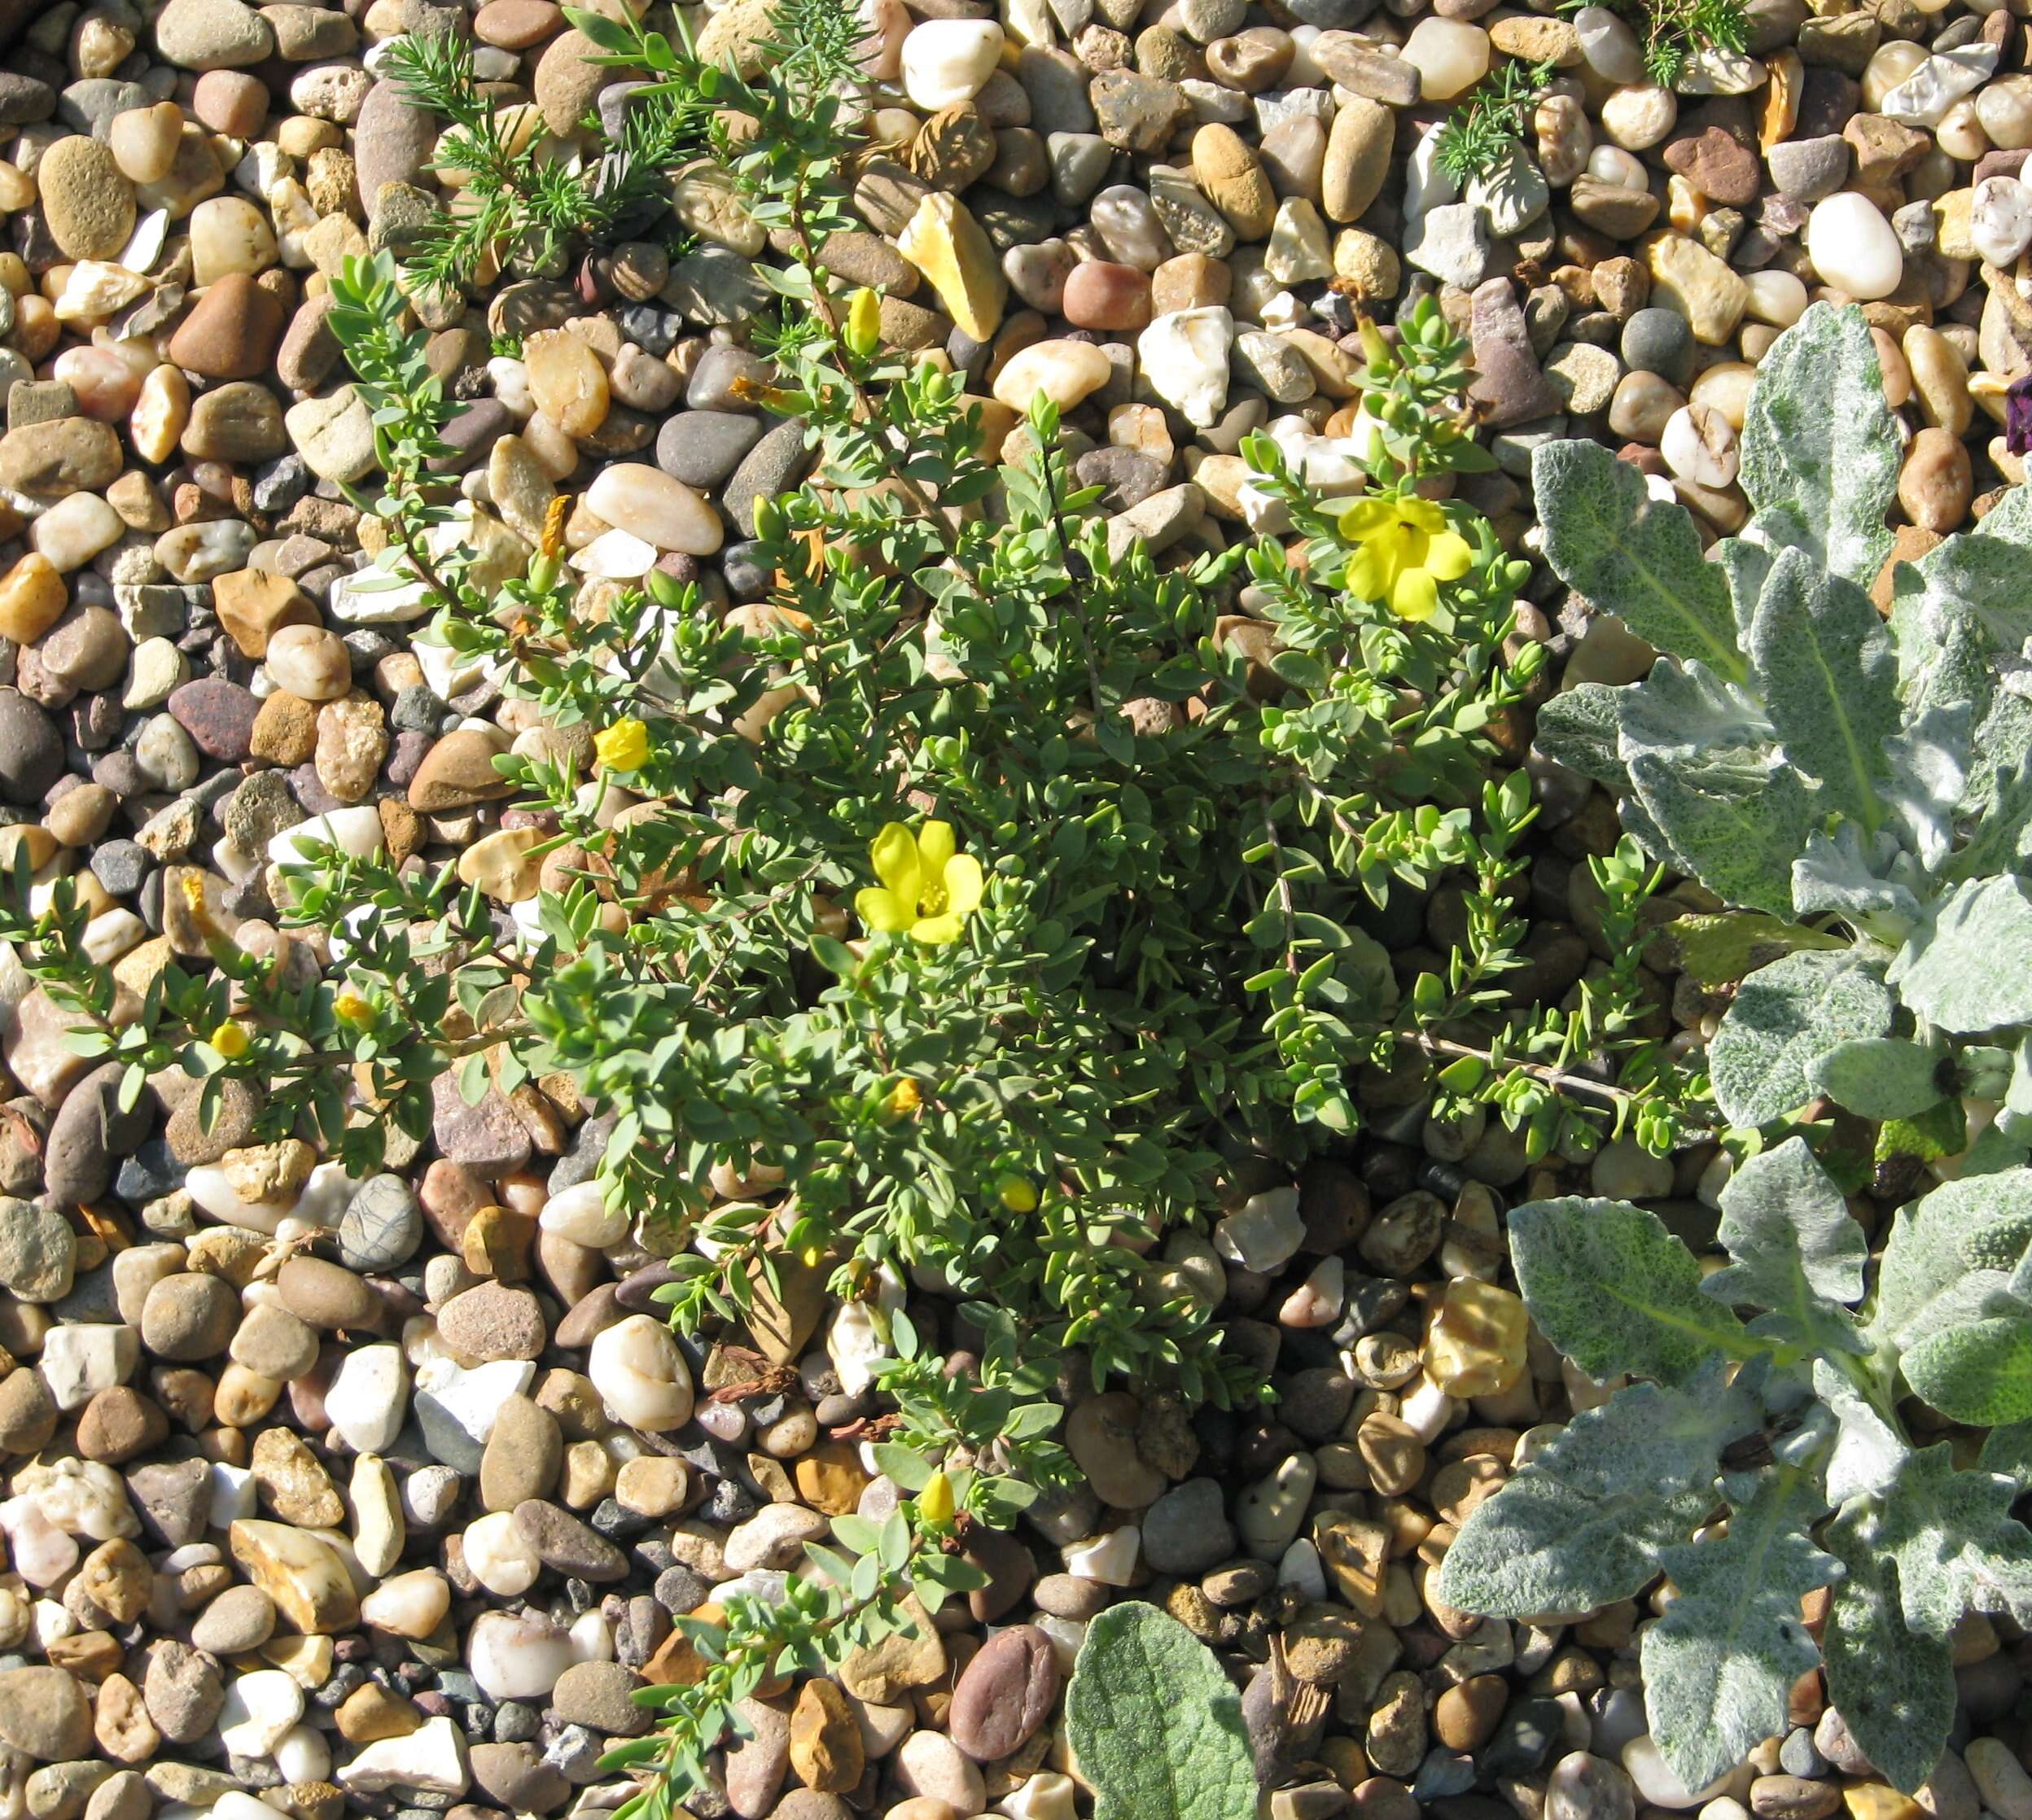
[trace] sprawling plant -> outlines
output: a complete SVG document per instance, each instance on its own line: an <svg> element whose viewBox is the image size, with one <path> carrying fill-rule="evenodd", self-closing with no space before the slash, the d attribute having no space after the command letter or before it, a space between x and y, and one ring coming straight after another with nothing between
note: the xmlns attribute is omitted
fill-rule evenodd
<svg viewBox="0 0 2032 1820"><path fill-rule="evenodd" d="M1915 1791L1933 1771L1955 1713L1951 1636L1968 1608L2032 1621L2032 1534L2010 1512L2025 1483L2032 1400L2032 1170L2015 1168L1946 1183L1899 1211L1874 1268L1863 1231L1801 1137L1745 1161L1723 1191L1719 1237L1729 1264L1710 1274L1654 1215L1620 1201L1572 1198L1532 1202L1509 1216L1513 1261L1520 1290L1540 1332L1593 1379L1638 1378L1538 1447L1508 1484L1463 1523L1438 1573L1437 1596L1469 1612L1510 1616L1579 1615L1666 1580L1671 1595L1640 1645L1652 1735L1690 1791L1727 1774L1758 1741L1785 1731L1789 1689L1819 1662L1832 1698L1866 1757L1901 1790ZM1954 1442L1916 1446L1899 1404L1909 1393L1954 1420L1992 1427L1976 1466L1958 1468ZM1802 1599L1828 1588L1818 1644Z"/></svg>
<svg viewBox="0 0 2032 1820"><path fill-rule="evenodd" d="M1756 510L1745 531L1704 556L1689 516L1598 444L1576 441L1541 449L1534 463L1546 557L1566 581L1656 646L1662 656L1643 681L1619 689L1583 683L1546 706L1538 725L1544 750L1618 793L1624 823L1649 852L1750 914L1727 938L1789 950L1744 981L1708 1052L1714 1103L1739 1126L1767 1125L1824 1095L1863 1117L1888 1122L1883 1144L1928 1158L1964 1148L1963 1095L2010 1099L1986 1156L2021 1162L2032 1087L2016 1057L2032 1007L2032 893L2019 873L2032 837L2032 706L2012 684L2032 621L2022 579L2032 536L2032 499L2017 489L1973 529L1894 567L1888 624L1869 593L1894 549L1885 517L1895 496L1900 448L1861 313L1818 304L1775 344L1760 369L1741 440L1740 481Z"/></svg>

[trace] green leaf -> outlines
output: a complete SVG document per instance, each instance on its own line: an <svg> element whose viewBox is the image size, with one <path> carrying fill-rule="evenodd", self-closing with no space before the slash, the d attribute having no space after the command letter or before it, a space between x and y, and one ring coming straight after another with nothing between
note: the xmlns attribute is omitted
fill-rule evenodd
<svg viewBox="0 0 2032 1820"><path fill-rule="evenodd" d="M1535 722L1535 744L1539 751L1555 762L1618 794L1627 791L1628 775L1618 752L1618 690L1601 684L1582 683L1552 698L1540 708Z"/></svg>
<svg viewBox="0 0 2032 1820"><path fill-rule="evenodd" d="M1722 1192L1719 1238L1735 1262L1702 1280L1702 1293L1724 1304L1746 1304L1772 1311L1774 1329L1789 1340L1803 1340L1820 1349L1860 1349L1844 1306L1862 1299L1868 1256L1867 1241L1837 1187L1819 1165L1804 1140L1796 1136L1742 1162Z"/></svg>
<svg viewBox="0 0 2032 1820"><path fill-rule="evenodd" d="M1566 1197L1527 1204L1512 1211L1509 1220L1514 1272L1533 1319L1547 1340L1596 1381L1626 1372L1672 1385L1687 1382L1715 1354L1742 1359L1763 1350L1733 1315L1701 1293L1700 1267L1690 1252L1655 1216L1623 1201Z"/></svg>
<svg viewBox="0 0 2032 1820"><path fill-rule="evenodd" d="M1885 976L1914 1013L1942 1030L1964 1035L2032 1020L2032 888L2016 876L2002 875L1960 885L1930 906L1925 919L1911 930Z"/></svg>
<svg viewBox="0 0 2032 1820"><path fill-rule="evenodd" d="M1983 1445L1977 1463L1982 1470L2013 1477L2022 1486L2032 1485L2032 1420L2024 1420L1993 1428Z"/></svg>
<svg viewBox="0 0 2032 1820"><path fill-rule="evenodd" d="M1091 1621L1083 1640L1065 1702L1066 1725L1080 1774L1095 1790L1094 1820L1255 1820L1259 1796L1254 1758L1236 1691L1211 1652L1178 1621L1148 1603L1130 1600L1111 1607Z"/></svg>
<svg viewBox="0 0 2032 1820"><path fill-rule="evenodd" d="M1897 1351L1915 1345L1929 1333L1989 1316L2012 1292L2014 1279L2025 1275L2032 1252L2032 1170L2014 1168L1942 1183L1920 1201L1896 1212L1879 1267L1869 1332L1874 1344Z"/></svg>
<svg viewBox="0 0 2032 1820"><path fill-rule="evenodd" d="M1802 1618L1801 1599L1838 1575L1841 1564L1815 1546L1806 1532L1825 1507L1813 1477L1801 1468L1781 1466L1767 1473L1752 1499L1732 1510L1727 1536L1671 1547L1662 1558L1677 1595L1659 1621L1645 1631L1640 1651L1651 1734L1670 1766L1688 1790L1701 1790L1728 1773L1759 1743L1786 1730L1787 1700L1793 1683L1816 1665L1819 1654Z"/></svg>
<svg viewBox="0 0 2032 1820"><path fill-rule="evenodd" d="M1776 340L1760 362L1741 440L1740 484L1757 510L1756 525L1771 543L1798 548L1822 567L1868 589L1893 546L1885 517L1895 497L1902 446L1884 396L1880 366L1867 322L1859 309L1818 304Z"/></svg>
<svg viewBox="0 0 2032 1820"><path fill-rule="evenodd" d="M1677 863L1727 903L1788 917L1793 912L1792 864L1811 831L1813 806L1800 776L1788 767L1729 759L1691 762L1676 755L1645 750L1628 755L1628 771L1636 798L1667 849L1653 856Z"/></svg>
<svg viewBox="0 0 2032 1820"><path fill-rule="evenodd" d="M1836 1584L1821 1645L1829 1697L1869 1762L1894 1787L1914 1794L1932 1774L1947 1743L1957 1704L1951 1644L1908 1629L1901 1610L1898 1564L1864 1542L1846 1511L1827 1526L1823 1540L1847 1571Z"/></svg>
<svg viewBox="0 0 2032 1820"><path fill-rule="evenodd" d="M1934 1408L1953 1420L1979 1426L1992 1426L2032 1418L2032 1319L2012 1316L1995 1316L1928 1335L1903 1354L1900 1363L1910 1387Z"/></svg>
<svg viewBox="0 0 2032 1820"><path fill-rule="evenodd" d="M1930 1048L1901 1039L1873 1038L1841 1043L1817 1058L1806 1070L1811 1084L1848 1110L1872 1119L1911 1118L1946 1096L1940 1082L1943 1058Z"/></svg>
<svg viewBox="0 0 2032 1820"><path fill-rule="evenodd" d="M1819 574L1806 552L1782 549L1770 572L1751 627L1748 645L1768 712L1790 761L1820 781L1824 800L1872 832L1885 818L1881 781L1890 772L1885 745L1901 728L1895 658L1888 635L1868 594L1838 574Z"/></svg>
<svg viewBox="0 0 2032 1820"><path fill-rule="evenodd" d="M1945 1441L1913 1455L1882 1497L1857 1498L1844 1507L1843 1519L1853 1524L1858 1544L1895 1562L1900 1604L1907 1626L1925 1636L1945 1641L1970 1607L1986 1613L2009 1612L2021 1625L2032 1617L2032 1533L2009 1514L2018 1490L2015 1479L1986 1471L1956 1472L1953 1468L1951 1446Z"/></svg>
<svg viewBox="0 0 2032 1820"><path fill-rule="evenodd" d="M1705 987L1731 985L1785 954L1805 949L1842 950L1850 946L1843 938L1780 920L1777 917L1757 912L1682 916L1666 925L1665 932L1677 945L1680 969Z"/></svg>
<svg viewBox="0 0 2032 1820"><path fill-rule="evenodd" d="M1744 1391L1724 1385L1716 1365L1690 1390L1636 1383L1576 1416L1493 1497L1471 1511L1443 1559L1435 1591L1443 1603L1477 1614L1512 1617L1588 1611L1634 1595L1658 1575L1661 1551L1685 1539L1712 1508L1720 1448L1758 1427L1758 1411Z"/></svg>
<svg viewBox="0 0 2032 1820"><path fill-rule="evenodd" d="M1709 1070L1717 1105L1732 1124L1759 1126L1800 1106L1815 1096L1807 1069L1838 1043L1888 1034L1894 1008L1877 965L1850 952L1802 952L1786 956L1745 981L1709 1047Z"/></svg>
<svg viewBox="0 0 2032 1820"><path fill-rule="evenodd" d="M1726 577L1704 560L1691 517L1683 508L1651 500L1642 474L1597 443L1583 439L1544 444L1534 453L1532 470L1547 560L1564 581L1597 607L1618 615L1632 632L1659 650L1684 658L1700 658L1728 676L1741 680L1748 671L1737 645Z"/></svg>

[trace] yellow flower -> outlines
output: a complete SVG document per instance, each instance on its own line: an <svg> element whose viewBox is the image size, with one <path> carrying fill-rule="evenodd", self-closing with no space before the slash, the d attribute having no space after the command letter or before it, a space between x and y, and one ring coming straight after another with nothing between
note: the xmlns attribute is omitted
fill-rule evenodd
<svg viewBox="0 0 2032 1820"><path fill-rule="evenodd" d="M372 1020L373 1007L364 996L348 988L339 992L334 1000L334 1013L341 1021L357 1026L363 1026Z"/></svg>
<svg viewBox="0 0 2032 1820"><path fill-rule="evenodd" d="M914 1081L906 1078L898 1082L887 1096L885 1107L891 1118L900 1118L914 1113L922 1105L921 1092Z"/></svg>
<svg viewBox="0 0 2032 1820"><path fill-rule="evenodd" d="M874 933L909 934L914 941L931 945L949 944L960 938L963 920L979 907L983 894L982 867L972 856L957 853L950 823L929 820L915 836L901 823L886 824L870 846L871 863L882 885L858 891L854 905L864 924Z"/></svg>
<svg viewBox="0 0 2032 1820"><path fill-rule="evenodd" d="M941 1524L950 1520L955 1513L956 1500L951 1481L943 1471L935 1472L917 1495L917 1503L919 1515L927 1521Z"/></svg>
<svg viewBox="0 0 2032 1820"><path fill-rule="evenodd" d="M227 1019L217 1026L210 1034L209 1043L217 1052L229 1061L237 1059L247 1054L251 1046L249 1036L244 1026L235 1020Z"/></svg>
<svg viewBox="0 0 2032 1820"><path fill-rule="evenodd" d="M880 342L880 299L874 291L864 286L855 293L848 307L843 337L850 351L865 359L875 352Z"/></svg>
<svg viewBox="0 0 2032 1820"><path fill-rule="evenodd" d="M1415 622L1430 619L1437 606L1437 583L1460 579L1471 566L1473 554L1465 540L1448 528L1437 505L1410 495L1358 498L1342 512L1338 523L1342 536L1358 546L1346 567L1347 586L1364 600L1384 602L1398 618Z"/></svg>
<svg viewBox="0 0 2032 1820"><path fill-rule="evenodd" d="M628 716L615 722L595 737L594 745L597 759L603 768L616 772L630 772L640 769L649 759L650 750L648 731L642 720Z"/></svg>

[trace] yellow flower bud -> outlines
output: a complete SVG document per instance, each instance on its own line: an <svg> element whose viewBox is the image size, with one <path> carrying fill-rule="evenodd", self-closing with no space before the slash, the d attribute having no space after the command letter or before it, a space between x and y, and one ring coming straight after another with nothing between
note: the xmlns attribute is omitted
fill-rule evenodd
<svg viewBox="0 0 2032 1820"><path fill-rule="evenodd" d="M364 1025L372 1020L373 1008L369 1000L356 991L346 988L338 994L334 1000L334 1014L343 1022L357 1026Z"/></svg>
<svg viewBox="0 0 2032 1820"><path fill-rule="evenodd" d="M1014 1213L1025 1214L1036 1210L1039 1198L1035 1185L1024 1178L1012 1175L1003 1179L997 1188L998 1197L1004 1209Z"/></svg>
<svg viewBox="0 0 2032 1820"><path fill-rule="evenodd" d="M651 752L647 728L641 720L628 716L614 723L595 737L594 746L597 759L604 768L616 772L630 772L640 769L648 760Z"/></svg>
<svg viewBox="0 0 2032 1820"><path fill-rule="evenodd" d="M917 1498L917 1511L922 1518L930 1522L944 1523L950 1520L955 1512L956 1504L952 1485L948 1476L941 1471L934 1473Z"/></svg>
<svg viewBox="0 0 2032 1820"><path fill-rule="evenodd" d="M849 351L863 359L875 353L880 343L880 299L872 289L864 287L856 291L849 304L843 337Z"/></svg>
<svg viewBox="0 0 2032 1820"><path fill-rule="evenodd" d="M238 1059L248 1052L252 1043L246 1028L236 1020L227 1019L217 1025L210 1034L209 1041L212 1047L229 1061Z"/></svg>
<svg viewBox="0 0 2032 1820"><path fill-rule="evenodd" d="M917 1110L922 1102L921 1094L916 1083L906 1078L897 1083L887 1096L887 1109L891 1117L901 1118Z"/></svg>

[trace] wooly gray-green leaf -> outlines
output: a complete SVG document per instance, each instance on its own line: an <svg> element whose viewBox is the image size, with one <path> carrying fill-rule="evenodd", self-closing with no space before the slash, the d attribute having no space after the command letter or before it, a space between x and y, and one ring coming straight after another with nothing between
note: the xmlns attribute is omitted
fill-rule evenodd
<svg viewBox="0 0 2032 1820"><path fill-rule="evenodd" d="M1594 443L1552 444L1536 452L1534 471L1546 559L1594 609L1618 615L1662 654L1643 680L1615 689L1585 684L1542 712L1540 750L1618 794L1625 825L1655 859L1688 874L1734 908L1789 919L1835 917L1853 944L1846 965L1795 954L1746 981L1724 1017L1709 1055L1717 1106L1734 1124L1764 1125L1824 1093L1864 1117L1909 1118L1933 1105L1916 1064L1885 1051L1824 1061L1837 1046L1929 1032L2018 1043L2032 1020L2032 891L2014 873L2032 855L2032 704L1999 680L2032 635L2023 578L2032 552L2032 492L2014 489L1974 528L1894 569L1888 626L1869 596L1889 556L1900 446L1868 324L1859 309L1816 304L1776 341L1760 366L1741 437L1741 484L1755 509L1750 524L1707 553L1667 481L1647 478ZM2032 1152L2032 1110L2012 1108L1986 1142L1986 1162L2017 1162Z"/></svg>
<svg viewBox="0 0 2032 1820"><path fill-rule="evenodd" d="M1514 1477L1464 1520L1439 1568L1435 1596L1468 1612L1572 1618L1669 1578L1675 1596L1640 1639L1650 1734L1675 1774L1691 1790L1707 1786L1785 1725L1788 1691L1800 1675L1824 1661L1834 1701L1863 1752L1901 1790L1916 1790L1937 1764L1955 1711L1951 1636L1967 1609L2032 1619L2032 1533L2010 1512L2031 1467L2032 1403L2032 1169L2008 1169L1943 1185L1898 1213L1872 1283L1864 1233L1801 1138L1746 1160L1724 1190L1719 1237L1729 1262L1710 1273L1651 1214L1620 1202L1575 1198L1530 1203L1510 1214L1510 1245L1519 1288L1539 1330L1588 1375L1638 1377L1544 1445L1521 1450ZM1938 1396L1942 1414L1999 1426L1976 1469L1957 1470L1947 1443L1915 1449L1898 1411L1904 1396ZM1833 1589L1820 1652L1801 1621L1802 1595Z"/></svg>

